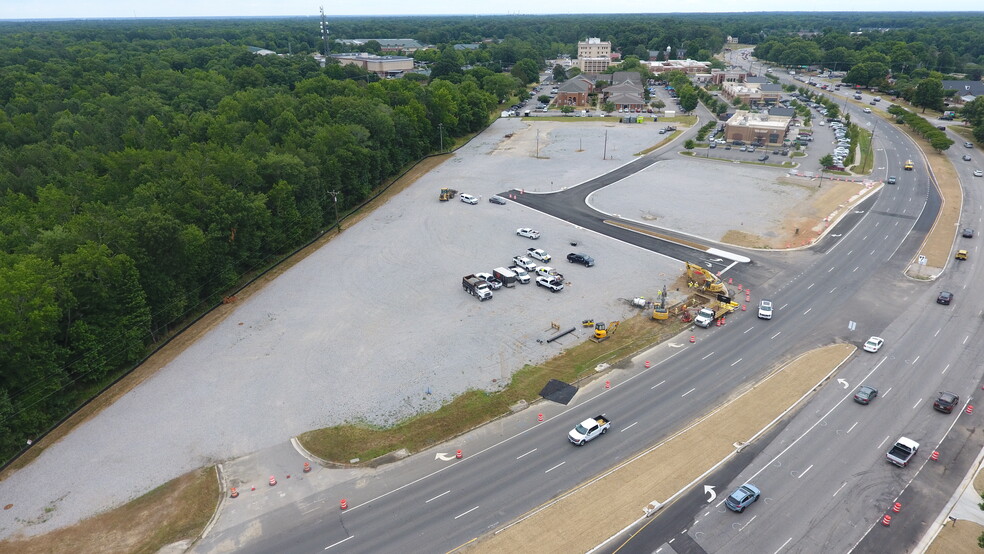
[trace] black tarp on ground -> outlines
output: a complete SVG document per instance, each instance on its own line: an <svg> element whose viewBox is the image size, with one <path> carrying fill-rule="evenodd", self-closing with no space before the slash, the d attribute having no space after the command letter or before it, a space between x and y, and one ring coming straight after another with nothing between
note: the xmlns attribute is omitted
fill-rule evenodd
<svg viewBox="0 0 984 554"><path fill-rule="evenodd" d="M578 388L574 386L555 379L551 379L540 392L539 395L545 399L566 405L570 402L578 390Z"/></svg>

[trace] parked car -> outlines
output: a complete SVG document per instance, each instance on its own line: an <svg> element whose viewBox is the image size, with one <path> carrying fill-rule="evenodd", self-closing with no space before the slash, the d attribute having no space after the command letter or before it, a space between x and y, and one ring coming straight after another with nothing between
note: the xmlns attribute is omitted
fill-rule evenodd
<svg viewBox="0 0 984 554"><path fill-rule="evenodd" d="M742 485L737 489L726 499L725 504L731 510L740 513L744 511L747 507L759 499L761 492L759 489L750 483L747 483Z"/></svg>
<svg viewBox="0 0 984 554"><path fill-rule="evenodd" d="M762 155L758 157L758 161L763 162L769 159L769 155L767 154L762 154Z"/></svg>
<svg viewBox="0 0 984 554"><path fill-rule="evenodd" d="M501 205L505 205L507 200L497 195L494 195L489 198L489 202L492 203Z"/></svg>
<svg viewBox="0 0 984 554"><path fill-rule="evenodd" d="M528 255L533 258L546 263L551 260L551 256L543 250L534 248L528 248Z"/></svg>
<svg viewBox="0 0 984 554"><path fill-rule="evenodd" d="M948 291L941 291L936 301L938 304L949 305L953 298L953 293Z"/></svg>
<svg viewBox="0 0 984 554"><path fill-rule="evenodd" d="M878 391L873 387L865 385L862 385L856 392L853 397L856 402L866 405L870 403L878 395Z"/></svg>
<svg viewBox="0 0 984 554"><path fill-rule="evenodd" d="M530 276L526 270L518 266L510 266L508 269L516 275L516 279L522 284L528 284L531 280Z"/></svg>
<svg viewBox="0 0 984 554"><path fill-rule="evenodd" d="M475 205L478 203L478 199L474 196L467 194L460 194L460 200L465 203Z"/></svg>
<svg viewBox="0 0 984 554"><path fill-rule="evenodd" d="M934 402L933 407L938 411L945 413L952 413L956 405L959 403L960 397L952 392L940 391L938 397Z"/></svg>
<svg viewBox="0 0 984 554"><path fill-rule="evenodd" d="M593 267L595 263L593 258L585 254L579 253L569 253L567 256L567 260L571 263L578 263L583 265L586 267Z"/></svg>
<svg viewBox="0 0 984 554"><path fill-rule="evenodd" d="M865 107L864 109L863 107L863 112L866 113L871 113L871 109L867 107Z"/></svg>
<svg viewBox="0 0 984 554"><path fill-rule="evenodd" d="M871 336L865 343L863 348L865 351L875 353L881 348L884 343L884 339L876 336Z"/></svg>
<svg viewBox="0 0 984 554"><path fill-rule="evenodd" d="M516 234L522 237L533 239L537 239L541 236L539 232L531 228L520 228L516 230Z"/></svg>
<svg viewBox="0 0 984 554"><path fill-rule="evenodd" d="M553 292L560 292L564 287L563 283L551 277L540 276L536 278L536 282L537 286L543 287L547 288Z"/></svg>
<svg viewBox="0 0 984 554"><path fill-rule="evenodd" d="M494 277L491 273L476 273L475 276L479 279L488 283L490 287L494 290L499 290L502 286L502 282Z"/></svg>
<svg viewBox="0 0 984 554"><path fill-rule="evenodd" d="M534 271L536 267L535 263L527 257L523 256L514 256L513 259L513 263L517 266L525 270L530 271Z"/></svg>
<svg viewBox="0 0 984 554"><path fill-rule="evenodd" d="M964 147L969 148L973 148L973 144L971 142L967 141L968 142L964 142Z"/></svg>
<svg viewBox="0 0 984 554"><path fill-rule="evenodd" d="M973 175L976 177L980 177L984 176L984 171L983 171L979 169L973 172Z"/></svg>

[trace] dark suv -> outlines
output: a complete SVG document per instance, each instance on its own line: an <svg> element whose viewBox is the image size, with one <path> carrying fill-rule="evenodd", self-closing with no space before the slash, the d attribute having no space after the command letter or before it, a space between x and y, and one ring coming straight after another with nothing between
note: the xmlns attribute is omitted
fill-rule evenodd
<svg viewBox="0 0 984 554"><path fill-rule="evenodd" d="M934 402L933 407L938 411L945 413L951 413L959 402L959 396L950 392L940 392L938 397Z"/></svg>
<svg viewBox="0 0 984 554"><path fill-rule="evenodd" d="M584 254L578 253L569 253L567 256L567 260L571 263L578 263L588 267L594 266L594 261L591 257Z"/></svg>

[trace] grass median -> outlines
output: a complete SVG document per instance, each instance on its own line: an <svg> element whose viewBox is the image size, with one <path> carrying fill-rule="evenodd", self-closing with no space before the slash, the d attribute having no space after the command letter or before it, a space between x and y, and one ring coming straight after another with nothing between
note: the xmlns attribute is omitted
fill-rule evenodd
<svg viewBox="0 0 984 554"><path fill-rule="evenodd" d="M322 459L338 463L347 463L355 459L366 461L397 450L406 449L412 453L425 449L509 413L511 407L522 401L532 402L539 398L539 393L550 378L570 383L596 374L595 368L602 363L615 365L644 347L672 337L688 325L673 319L660 323L653 321L646 312L622 322L614 335L602 343L586 341L539 365L527 365L513 375L508 385L499 391L490 392L479 390L467 391L436 411L413 416L391 427L383 428L356 422L305 433L297 437L307 450Z"/></svg>

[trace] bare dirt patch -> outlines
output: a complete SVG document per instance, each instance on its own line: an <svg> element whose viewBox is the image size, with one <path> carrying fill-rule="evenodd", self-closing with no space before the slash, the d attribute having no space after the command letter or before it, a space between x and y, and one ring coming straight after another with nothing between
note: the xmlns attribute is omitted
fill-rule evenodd
<svg viewBox="0 0 984 554"><path fill-rule="evenodd" d="M636 458L618 467L616 471L583 487L574 489L528 514L526 519L496 535L489 535L472 546L471 551L488 552L519 552L534 543L541 552L583 552L601 543L643 514L642 509L652 500L665 501L733 451L735 443L747 441L781 414L789 406L776 404L775 398L797 399L811 391L821 380L857 350L850 344L836 344L808 352L744 391L738 391L734 400L707 415L695 424ZM599 507L603 507L606 517L598 518Z"/></svg>
<svg viewBox="0 0 984 554"><path fill-rule="evenodd" d="M965 520L959 520L955 522L948 522L940 531L933 543L926 550L927 554L943 554L981 552L981 548L976 546L978 542L978 538L984 531L984 527L974 522Z"/></svg>
<svg viewBox="0 0 984 554"><path fill-rule="evenodd" d="M195 539L213 514L219 495L219 488L213 467L193 471L170 482L117 509L93 517L71 526L25 540L8 540L0 542L0 552L17 552L21 554L99 552L154 553L164 546L178 541Z"/></svg>

